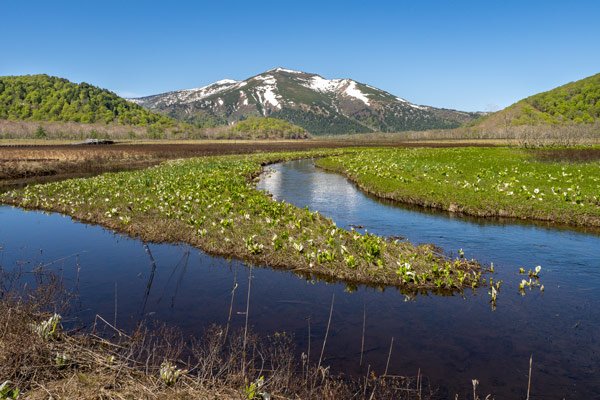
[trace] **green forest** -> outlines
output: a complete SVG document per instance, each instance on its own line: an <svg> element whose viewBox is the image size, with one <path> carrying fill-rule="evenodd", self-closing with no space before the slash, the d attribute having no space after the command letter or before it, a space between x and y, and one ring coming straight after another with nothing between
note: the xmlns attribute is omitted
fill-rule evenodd
<svg viewBox="0 0 600 400"><path fill-rule="evenodd" d="M569 123L593 123L600 118L600 73L587 78L561 86L555 89L529 97L514 105L513 107L521 106L520 114L513 121L513 125L520 125L542 123L558 124Z"/></svg>
<svg viewBox="0 0 600 400"><path fill-rule="evenodd" d="M237 123L231 129L232 132L237 133L242 133L254 138L279 138L296 139L308 137L308 133L301 127L280 119L267 117L250 117Z"/></svg>
<svg viewBox="0 0 600 400"><path fill-rule="evenodd" d="M0 77L0 119L38 121L54 121L88 123L98 123L143 126L162 128L172 127L177 123L170 118L147 110L118 96L114 93L86 83L77 84L61 78L44 75L29 75L25 76L8 76Z"/></svg>

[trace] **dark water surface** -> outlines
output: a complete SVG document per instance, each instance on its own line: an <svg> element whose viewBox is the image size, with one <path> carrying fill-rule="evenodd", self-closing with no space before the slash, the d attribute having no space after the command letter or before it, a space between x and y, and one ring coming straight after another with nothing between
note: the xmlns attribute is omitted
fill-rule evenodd
<svg viewBox="0 0 600 400"><path fill-rule="evenodd" d="M308 317L311 324L313 354L319 352L325 330L333 292L336 301L325 355L334 372L365 373L359 365L363 312L366 308L365 362L381 374L385 368L391 337L395 338L389 372L400 375L416 375L419 368L442 390L441 398L454 398L454 392L466 397L473 378L480 380L480 393L494 393L497 399L525 398L529 358L533 353L532 399L600 399L600 237L571 231L470 219L453 218L445 214L420 212L382 203L363 194L343 177L315 169L311 161L296 161L269 167L274 171L264 176L259 185L280 200L316 210L334 219L339 226L361 225L373 233L406 237L414 243L434 243L449 252L463 248L467 257L496 265L495 279L504 280L496 311L491 310L486 289L451 297L419 296L410 302L394 288L382 292L364 287L353 293L345 293L345 285L308 282L287 272L254 267L249 320L258 333L292 332L300 350L306 350ZM186 245L148 244L149 252L143 243L94 226L78 223L65 216L0 207L0 266L6 269L19 268L30 269L41 264L61 274L68 285L78 288L79 297L72 316L87 324L98 314L113 322L116 306L118 327L132 327L142 317L177 325L190 334L200 334L210 323L226 323L234 278L239 282L234 305L234 325L243 326L249 268L242 263L211 257ZM528 291L525 297L518 294L519 267L533 268L542 265L541 279L546 292Z"/></svg>

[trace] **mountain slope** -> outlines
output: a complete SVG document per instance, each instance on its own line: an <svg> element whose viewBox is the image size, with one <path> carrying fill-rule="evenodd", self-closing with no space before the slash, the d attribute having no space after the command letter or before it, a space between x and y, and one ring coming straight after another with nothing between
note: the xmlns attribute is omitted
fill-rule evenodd
<svg viewBox="0 0 600 400"><path fill-rule="evenodd" d="M257 139L267 139L271 138L282 139L304 139L309 137L308 133L301 127L280 119L268 117L250 117L236 123L230 128L231 134L241 134L243 137Z"/></svg>
<svg viewBox="0 0 600 400"><path fill-rule="evenodd" d="M472 126L480 128L489 129L503 127L513 127L535 125L550 125L557 126L579 124L591 124L600 122L600 73L590 77L561 86L551 90L528 97L502 110L484 117L474 122Z"/></svg>
<svg viewBox="0 0 600 400"><path fill-rule="evenodd" d="M318 75L281 68L276 68L242 81L222 80L201 88L176 91L129 100L153 111L161 112L171 117L204 126L211 126L230 123L252 116L267 116L283 119L302 127L312 134L328 134L357 133L379 131L383 132L457 127L475 118L479 114L416 105L382 90L348 79L326 79Z"/></svg>
<svg viewBox="0 0 600 400"><path fill-rule="evenodd" d="M77 84L61 78L44 75L28 75L26 76L8 76L0 77L0 119L32 121L52 121L115 124L140 126L169 127L178 123L166 116L149 111L118 96L112 92L84 83Z"/></svg>

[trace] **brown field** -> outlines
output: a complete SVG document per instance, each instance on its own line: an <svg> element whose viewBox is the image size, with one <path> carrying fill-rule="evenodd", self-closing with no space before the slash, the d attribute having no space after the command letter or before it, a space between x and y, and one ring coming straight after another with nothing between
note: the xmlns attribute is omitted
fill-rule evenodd
<svg viewBox="0 0 600 400"><path fill-rule="evenodd" d="M186 158L202 156L284 151L299 151L320 148L335 148L355 146L428 147L485 146L498 144L493 142L479 141L405 141L388 137L375 140L367 140L360 138L305 140L255 141L237 141L233 140L215 141L164 141L126 142L110 145L71 145L64 142L40 141L8 141L0 142L0 191L35 182L44 182L75 177L88 176L104 172L145 168L169 159Z"/></svg>
<svg viewBox="0 0 600 400"><path fill-rule="evenodd" d="M548 125L524 126L497 126L489 127L485 125L470 126L451 129L401 132L395 133L376 133L360 134L362 140L372 141L391 140L415 141L458 142L466 141L480 143L493 143L501 145L515 145L525 147L566 146L600 144L600 124L581 124L577 125L556 126ZM344 135L335 138L348 138L353 135Z"/></svg>
<svg viewBox="0 0 600 400"><path fill-rule="evenodd" d="M578 162L576 163L599 161L600 159L600 147L590 147L588 148L573 148L547 149L537 150L531 153L537 158L542 161L553 162Z"/></svg>

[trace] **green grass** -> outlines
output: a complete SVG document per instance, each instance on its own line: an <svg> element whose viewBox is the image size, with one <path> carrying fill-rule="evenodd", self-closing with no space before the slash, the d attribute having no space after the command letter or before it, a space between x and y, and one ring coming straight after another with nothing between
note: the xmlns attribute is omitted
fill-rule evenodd
<svg viewBox="0 0 600 400"><path fill-rule="evenodd" d="M388 240L381 237L340 229L329 219L316 212L273 200L263 192L256 190L252 180L262 171L262 165L283 160L340 154L342 149L304 152L212 157L171 161L149 169L131 172L110 173L91 178L70 180L29 187L1 195L0 201L23 207L56 211L152 241L188 242L210 253L234 257L259 264L292 270L303 275L343 280L353 284L396 285L412 290L418 289L447 291L478 285L480 281L480 267L463 259L449 260L437 254L432 246L415 246L406 242Z"/></svg>
<svg viewBox="0 0 600 400"><path fill-rule="evenodd" d="M364 190L377 196L402 202L464 213L477 216L498 216L551 221L571 225L600 227L600 162L563 162L541 161L535 158L535 150L508 148L458 148L438 149L416 148L412 149L367 149L355 153L338 155L318 160L317 164L323 168L343 173L356 183Z"/></svg>

